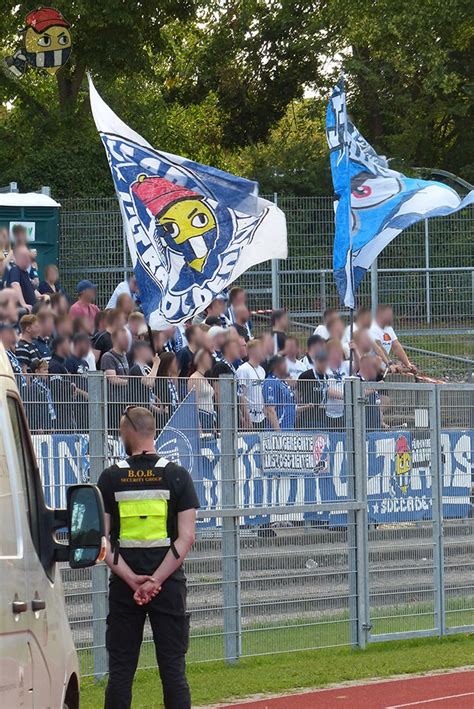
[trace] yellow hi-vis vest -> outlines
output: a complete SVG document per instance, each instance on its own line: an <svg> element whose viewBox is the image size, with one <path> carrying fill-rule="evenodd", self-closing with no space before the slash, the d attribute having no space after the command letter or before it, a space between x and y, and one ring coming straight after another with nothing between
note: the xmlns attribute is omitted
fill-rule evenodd
<svg viewBox="0 0 474 709"><path fill-rule="evenodd" d="M121 548L141 548L170 547L171 543L167 529L170 494L170 489L150 489L148 490L136 490L115 492L115 499L117 503L120 523L120 532L118 541ZM169 461L161 457L154 466L159 468L166 467ZM120 465L128 466L127 461L121 461Z"/></svg>

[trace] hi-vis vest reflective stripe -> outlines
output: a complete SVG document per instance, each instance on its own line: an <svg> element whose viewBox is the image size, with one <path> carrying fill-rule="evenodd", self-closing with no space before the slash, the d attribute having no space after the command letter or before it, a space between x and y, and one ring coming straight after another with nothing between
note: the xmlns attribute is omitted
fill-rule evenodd
<svg viewBox="0 0 474 709"><path fill-rule="evenodd" d="M170 490L137 490L129 491L115 492L115 499L118 505L120 524L120 536L119 543L121 548L142 548L169 547L172 543L167 534L168 508L170 496ZM164 467L168 462L161 459L155 467Z"/></svg>

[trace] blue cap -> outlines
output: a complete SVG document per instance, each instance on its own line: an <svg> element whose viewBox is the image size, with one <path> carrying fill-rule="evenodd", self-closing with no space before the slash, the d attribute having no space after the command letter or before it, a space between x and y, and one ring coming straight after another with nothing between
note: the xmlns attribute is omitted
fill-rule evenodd
<svg viewBox="0 0 474 709"><path fill-rule="evenodd" d="M77 287L77 291L79 294L88 289L97 289L97 285L92 283L90 280L82 280L78 283Z"/></svg>

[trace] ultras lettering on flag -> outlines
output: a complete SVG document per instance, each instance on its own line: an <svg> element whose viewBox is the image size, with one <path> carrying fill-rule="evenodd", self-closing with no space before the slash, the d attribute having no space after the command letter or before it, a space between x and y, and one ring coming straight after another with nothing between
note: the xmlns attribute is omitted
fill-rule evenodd
<svg viewBox="0 0 474 709"><path fill-rule="evenodd" d="M272 258L287 258L286 224L284 214L274 204L259 197L256 183L154 148L118 118L102 99L89 78L92 113L106 152L120 205L134 270L140 291L142 307L150 325L157 330L186 321L204 309L225 288L253 265Z"/></svg>

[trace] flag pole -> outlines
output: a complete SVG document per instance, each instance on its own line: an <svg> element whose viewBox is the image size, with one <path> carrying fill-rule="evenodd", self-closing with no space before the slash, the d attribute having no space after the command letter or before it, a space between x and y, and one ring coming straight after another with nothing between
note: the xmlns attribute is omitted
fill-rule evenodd
<svg viewBox="0 0 474 709"><path fill-rule="evenodd" d="M354 288L353 277L352 254L352 233L351 194L349 168L349 149L348 132L347 109L347 102L345 82L345 71L342 67L342 76L344 95L344 149L346 165L346 176L349 180L348 216L349 244L350 274L350 285L352 301L352 305L350 308L349 341L352 342L354 329ZM353 377L353 351L350 346L349 359L349 376Z"/></svg>

